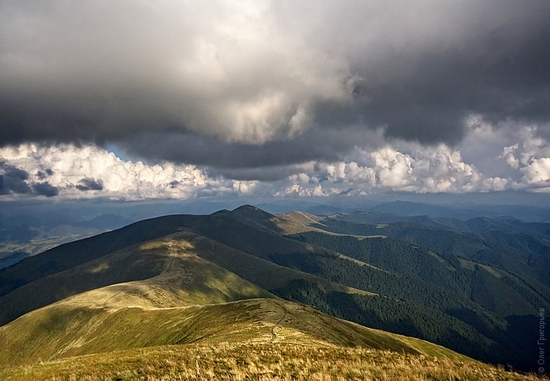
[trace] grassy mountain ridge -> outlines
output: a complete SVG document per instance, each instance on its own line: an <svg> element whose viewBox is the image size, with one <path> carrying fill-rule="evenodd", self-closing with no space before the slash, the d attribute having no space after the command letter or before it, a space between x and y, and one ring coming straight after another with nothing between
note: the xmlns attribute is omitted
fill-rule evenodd
<svg viewBox="0 0 550 381"><path fill-rule="evenodd" d="M160 239L137 244L114 252L72 268L29 283L0 298L0 303L4 308L0 310L0 323L4 324L32 310L63 299L81 292L89 291L99 287L131 282L136 285L138 281L147 280L148 283L164 278L171 267L175 267L187 274L192 270L205 285L207 280L218 279L218 287L225 289L225 295L241 288L228 281L227 269L234 274L262 288L262 292L257 291L248 297L256 297L269 295L263 291L283 287L289 282L295 279L305 279L316 284L321 290L367 294L367 292L336 284L318 277L281 266L262 258L232 248L183 228L179 232L168 235ZM201 269L202 274L192 268L200 268L197 264L201 259L209 263L212 268L216 263L217 271ZM220 299L209 303L232 300L233 299ZM212 273L211 278L205 277L204 273ZM178 261L184 263L186 268L182 265L177 265ZM168 296L166 300L171 300L174 296ZM202 283L196 282L197 287Z"/></svg>
<svg viewBox="0 0 550 381"><path fill-rule="evenodd" d="M549 307L547 288L535 279L511 273L502 268L498 268L469 261L449 253L435 253L425 249L421 246L402 246L406 243L389 238L363 238L367 235L381 232L390 236L392 227L385 224L372 225L352 224L348 222L337 224L338 229L331 229L331 222L323 218L316 227L327 229L329 234L311 231L297 234L293 236L305 242L322 246L369 263L385 270L414 277L447 288L459 297L435 296L441 292L436 289L416 293L422 297L430 296L427 302L416 300L427 307L438 308L448 315L453 316L470 325L487 337L505 344L517 359L523 355L523 363L527 365L536 354L536 348L526 345L525 337L536 335L535 329L537 310ZM389 289L387 279L380 279L377 285L372 283L374 277L365 275L361 281L370 280L369 290L382 295L392 295L398 298L414 301L416 295L408 296L404 292L414 289L415 286L405 284L393 291ZM328 279L362 289L357 283L347 283L334 275L329 275ZM449 301L456 302L462 299L461 306L450 306ZM362 236L345 236L344 232L359 234ZM330 264L328 274L333 273L335 266ZM294 268L301 268L294 259ZM408 234L418 238L413 230ZM450 234L465 234L449 231ZM400 224L403 232L408 231ZM389 327L379 325L383 330ZM470 299L465 305L464 298ZM389 253L399 253L398 257ZM333 235L334 230L340 235ZM384 244L385 250L379 245Z"/></svg>
<svg viewBox="0 0 550 381"><path fill-rule="evenodd" d="M95 292L102 287L114 285L110 288L102 289L111 302L123 283L126 289L133 287L134 291L131 295L139 295L139 306L173 307L191 304L203 304L223 302L254 297L269 297L270 294L257 286L240 278L228 271L196 256L192 243L181 239L175 240L166 238L130 246L81 265L25 285L0 298L0 304L5 307L0 312L0 321L6 323L28 312L82 292L90 291ZM125 302L133 298L127 293L119 298ZM153 293L150 288L156 288Z"/></svg>
<svg viewBox="0 0 550 381"><path fill-rule="evenodd" d="M128 317L139 311L172 308L187 309L191 306L216 305L242 299L280 297L312 305L324 312L369 326L398 332L437 342L481 359L529 369L531 352L517 341L530 333L534 305L545 300L533 290L537 285L491 265L478 266L475 262L447 252L438 252L394 238L381 238L382 234L365 234L358 237L346 230L335 233L332 221L298 212L287 216L275 216L248 205L232 211L221 211L208 216L173 215L139 222L122 229L59 247L0 271L0 287L5 293L0 299L0 317L8 328L40 307L49 308L56 302L69 310L80 306L107 311L111 309L130 311ZM508 305L498 300L504 289L512 296ZM346 223L347 227L365 231L366 225ZM122 345L104 350L124 349ZM520 358L513 354L521 349Z"/></svg>
<svg viewBox="0 0 550 381"><path fill-rule="evenodd" d="M114 231L105 233L85 239L61 245L38 255L25 259L7 268L0 269L0 296L4 295L23 285L44 277L72 268L115 251L137 243L161 237L176 231L187 217L177 216L167 216L162 218L162 223L158 223L158 219L144 220Z"/></svg>
<svg viewBox="0 0 550 381"><path fill-rule="evenodd" d="M195 255L196 248L192 240L184 240L181 232L161 239L135 245L74 268L74 274L82 274L87 271L90 278L101 279L111 271L122 268L120 258L133 258L134 262L149 264L148 256L160 257L158 269L147 279L118 283L76 294L28 313L0 328L0 364L14 366L98 353L104 353L125 349L194 343L218 344L222 342L231 344L258 343L289 343L319 347L348 346L387 350L417 355L422 354L468 362L472 360L441 347L424 341L375 330L328 316L310 307L279 299L230 272ZM58 273L58 277L67 276L71 270Z"/></svg>
<svg viewBox="0 0 550 381"><path fill-rule="evenodd" d="M11 323L0 328L0 341L5 345L0 352L0 364L16 365L33 363L39 360L48 361L68 357L126 349L163 345L194 343L204 343L287 342L299 344L357 346L417 354L421 353L396 335L367 328L327 316L309 307L286 301L270 299L249 299L241 301L197 306L166 308L144 308L135 306L115 308L91 308L62 301L27 314ZM416 346L430 348L433 352L452 353L434 345L419 341ZM458 359L467 360L467 358L454 355Z"/></svg>

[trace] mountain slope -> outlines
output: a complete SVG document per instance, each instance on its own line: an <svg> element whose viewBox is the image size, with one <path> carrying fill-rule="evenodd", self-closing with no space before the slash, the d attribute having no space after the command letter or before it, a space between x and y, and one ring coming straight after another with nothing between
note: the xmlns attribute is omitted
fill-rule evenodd
<svg viewBox="0 0 550 381"><path fill-rule="evenodd" d="M168 216L139 222L119 230L51 250L38 259L30 258L0 272L0 285L7 293L0 298L0 320L5 324L26 313L58 302L98 309L139 307L143 309L160 308L183 308L260 297L278 297L308 304L328 314L369 326L433 341L485 361L510 364L527 370L532 365L533 347L523 342L528 335L535 335L536 319L534 306L547 306L545 298L537 293L534 287L504 270L487 265L479 266L475 263L448 253L441 253L393 238L352 236L346 230L338 233L321 231L334 227L321 218L297 212L286 216L275 216L250 206L244 206L232 211L220 211L208 216ZM54 263L44 271L38 271L40 264ZM345 223L357 230L366 226Z"/></svg>
<svg viewBox="0 0 550 381"><path fill-rule="evenodd" d="M367 292L333 283L322 278L281 266L264 259L237 250L188 230L182 230L159 239L130 246L75 267L29 283L0 298L0 323L5 324L26 313L73 295L102 287L103 299L114 298L129 301L136 295L143 299L135 305L170 307L190 304L202 304L222 302L253 297L266 297L272 294L263 290L283 288L291 281L301 279L316 285L320 290L348 293L370 294ZM135 288L132 293L118 294L122 282L124 289ZM151 300L144 300L143 296L156 297ZM178 281L171 280L174 275Z"/></svg>
<svg viewBox="0 0 550 381"><path fill-rule="evenodd" d="M275 298L271 294L230 272L197 256L194 241L182 239L181 233L177 233L178 240L173 235L129 247L72 269L44 279L40 286L46 287L41 291L51 291L48 287L72 280L87 273L89 291L79 293L30 312L0 328L0 364L12 366L111 351L152 346L195 343L292 343L305 345L338 346L356 346L415 354L429 354L462 361L472 360L439 346L426 342L364 327L328 316L310 307ZM93 288L128 265L128 258L147 267L152 266L152 273L139 275L142 279Z"/></svg>
<svg viewBox="0 0 550 381"><path fill-rule="evenodd" d="M451 220L447 219L445 224L434 224L430 222L442 220L425 217L410 218L406 221L394 221L386 223L361 223L361 219L356 216L348 215L339 215L321 220L314 227L334 233L359 235L363 236L380 235L389 236L416 245L423 246L441 254L447 253L477 261L487 265L499 267L525 278L534 280L546 288L550 287L550 242L546 233L550 228L549 224L529 224L516 221L512 224L501 220L493 220L486 218L478 218L466 221Z"/></svg>
<svg viewBox="0 0 550 381"><path fill-rule="evenodd" d="M397 335L370 329L330 317L317 311L310 307L282 300L268 299L255 299L210 305L169 308L122 307L118 308L92 308L81 304L77 305L69 299L29 313L9 324L0 328L0 341L3 345L0 355L0 364L20 365L34 363L40 359L49 361L67 357L125 349L174 344L201 343L212 344L217 343L278 342L317 345L361 346L366 348L383 349L414 354L422 353L416 348L423 348L424 353L440 353L463 361L468 359L438 346L418 340L402 339Z"/></svg>
<svg viewBox="0 0 550 381"><path fill-rule="evenodd" d="M493 343L467 325L431 309L424 308L414 303L403 310L403 302L390 296L374 299L366 289L359 289L322 279L324 274L309 274L307 269L293 267L283 261L305 256L315 262L317 266L325 266L323 260L330 260L325 264L331 267L341 261L351 266L351 272L362 267L336 253L301 243L267 231L247 230L247 224L241 226L229 215L218 214L218 228L200 225L195 229L251 253L245 252L185 229L158 240L132 246L74 268L28 284L1 298L0 303L6 307L0 314L5 322L33 309L74 294L110 284L135 280L129 284L125 283L124 288L133 287L131 295L117 296L131 305L157 306L146 300L139 303L133 301L136 295L155 294L144 289L144 282L120 276L131 274L141 277L154 276L152 280L157 280L175 251L195 255L232 272L258 286L277 295L301 302L309 303L328 313L378 328L391 329L398 333L409 334L450 345L466 353L485 356L488 352L500 353L492 348ZM381 304L396 311L392 315L397 319L407 319L406 314L415 311L417 321L410 327L396 326L395 321L387 323L372 319ZM299 290L305 283L310 290L309 295L326 295L327 308L319 304L319 299L299 298L288 290ZM120 284L101 289L101 301L110 298L120 290ZM27 310L21 310L19 300L31 298L38 294L40 304L33 304L29 301L22 305ZM241 235L227 234L229 229L220 231L220 225L240 228ZM258 241L269 243L264 246L249 246L253 233ZM174 295L163 296L164 304L158 306L176 306L166 302L174 300ZM355 295L353 301L346 305L339 301L348 300L350 294ZM386 280L388 274L380 270L372 269ZM419 321L432 327L428 330L418 327ZM350 314L350 306L354 306L359 315ZM224 279L219 271L212 279ZM445 329L453 334L440 336ZM281 266L272 261L288 265ZM230 283L224 280L221 285ZM78 282L79 278L87 281Z"/></svg>
<svg viewBox="0 0 550 381"><path fill-rule="evenodd" d="M0 296L4 295L19 287L31 282L85 263L126 247L142 242L161 237L176 231L190 217L184 216L167 216L161 218L161 224L158 219L145 220L111 232L105 233L85 239L61 245L38 255L26 259L6 268L0 269Z"/></svg>

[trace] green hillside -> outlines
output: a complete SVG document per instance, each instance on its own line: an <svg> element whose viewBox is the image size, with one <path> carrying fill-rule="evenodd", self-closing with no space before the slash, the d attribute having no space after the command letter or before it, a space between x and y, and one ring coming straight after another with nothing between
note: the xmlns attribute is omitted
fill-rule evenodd
<svg viewBox="0 0 550 381"><path fill-rule="evenodd" d="M264 297L272 295L263 290L277 289L285 286L293 280L303 279L316 285L320 290L353 293L370 294L364 291L355 289L331 282L313 275L294 270L237 250L187 230L183 230L177 233L170 234L161 239L130 246L86 263L29 283L0 298L0 321L5 324L26 313L76 294L101 288L104 295L101 300L109 300L111 304L116 299L129 301L136 295L140 297L140 305L163 307L170 307L191 304L202 304L222 302L253 297ZM119 294L121 283L125 289L134 288L132 293ZM172 280L173 276L186 282L177 287L178 282ZM162 293L151 291L151 287L162 288Z"/></svg>
<svg viewBox="0 0 550 381"><path fill-rule="evenodd" d="M161 237L176 231L188 216L167 216L161 218L142 221L117 230L59 246L19 262L7 268L0 269L0 297L28 283L71 268L101 257L105 255L138 243Z"/></svg>
<svg viewBox="0 0 550 381"><path fill-rule="evenodd" d="M425 342L402 340L396 335L367 328L327 316L310 307L282 300L268 299L255 299L226 303L218 303L209 305L166 308L147 308L136 306L113 308L87 307L80 298L77 305L74 300L69 299L29 313L11 323L0 328L0 341L3 345L0 355L0 364L16 365L55 360L62 358L117 350L174 344L201 343L209 344L222 343L277 342L316 345L333 345L382 349L414 354L427 353L466 361L467 359L442 348Z"/></svg>
<svg viewBox="0 0 550 381"><path fill-rule="evenodd" d="M98 321L109 322L100 331L122 324L124 317L147 320L151 310L162 321L172 319L169 310L182 309L181 315L198 308L206 314L214 306L257 298L280 298L310 305L327 314L371 327L430 341L483 361L510 365L520 369L532 369L535 347L524 338L536 334L538 308L550 306L544 290L537 290L537 280L447 252L440 252L382 234L349 235L362 229L363 233L384 231L386 225L372 226L325 219L299 212L277 216L250 206L244 206L232 211L221 211L208 216L173 215L139 222L119 230L61 246L0 271L0 320L8 347L27 347L29 338L17 342L15 330L5 330L41 311L57 311L54 315L70 316L83 307L70 321L89 320L82 326L73 328L85 332ZM120 345L102 347L96 339L81 345L82 352L66 352L76 355L151 345L178 344L177 340L155 341L159 334L150 337L140 334L144 341L129 334L128 339L120 337ZM298 329L310 341L343 344ZM231 332L219 327L220 337ZM181 331L190 331L190 327L182 326ZM357 339L345 338L350 343ZM117 335L111 332L104 337Z"/></svg>
<svg viewBox="0 0 550 381"><path fill-rule="evenodd" d="M3 379L37 379L68 370L55 364L87 364L87 372L105 367L106 361L89 364L94 359L103 359L99 354L141 348L138 361L148 361L148 356L160 350L173 354L174 349L161 346L190 344L235 346L256 345L291 345L297 347L325 349L329 355L340 347L365 348L418 356L422 355L451 361L476 364L471 359L429 342L368 328L323 314L311 307L275 298L269 293L223 268L195 255L208 249L195 244L209 240L182 231L164 238L135 245L27 285L39 282L43 293L50 293L61 284L74 282L79 276L88 278L81 286L91 290L78 293L73 289L64 291L73 295L29 312L0 328L0 368L4 368ZM97 284L114 282L118 279L114 274L133 271L142 279L116 283L102 287ZM138 270L150 267L148 274ZM27 287L21 287L19 292L28 291ZM74 356L88 356L81 359Z"/></svg>
<svg viewBox="0 0 550 381"><path fill-rule="evenodd" d="M175 240L167 238L130 246L86 263L27 284L0 298L0 321L6 323L28 312L76 294L92 290L97 294L101 288L102 296L94 295L93 303L112 303L117 300L127 304L137 297L137 306L170 307L192 304L201 304L216 303L248 298L270 296L267 292L257 286L238 277L229 271L205 261L196 256L193 244L183 239Z"/></svg>
<svg viewBox="0 0 550 381"><path fill-rule="evenodd" d="M450 254L506 270L523 278L527 281L535 281L537 288L544 291L548 300L550 300L550 243L546 234L550 228L548 224L507 223L483 218L477 218L464 222L456 221L446 224L425 224L434 219L416 218L416 222L368 223L370 224L348 222L345 217L340 216L336 218L326 218L319 221L314 227L331 232L364 236L380 235L389 236L409 243L427 248L441 254Z"/></svg>

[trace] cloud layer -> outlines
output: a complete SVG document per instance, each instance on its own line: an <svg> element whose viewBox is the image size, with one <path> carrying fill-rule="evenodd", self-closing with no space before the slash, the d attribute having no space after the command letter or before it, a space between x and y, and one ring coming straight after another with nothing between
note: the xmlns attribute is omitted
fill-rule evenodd
<svg viewBox="0 0 550 381"><path fill-rule="evenodd" d="M249 168L227 168L220 170L192 165L178 165L170 162L148 163L119 158L114 153L93 145L78 146L63 144L44 146L26 144L0 148L0 199L16 199L34 197L80 198L101 197L130 200L163 198L190 199L203 196L254 197L258 198L291 197L363 196L383 192L436 193L464 193L515 190L541 192L550 192L550 144L537 133L536 127L525 127L510 136L489 125L480 126L474 123L462 148L470 148L469 157L473 158L486 152L474 151L476 141L482 151L487 140L495 143L493 162L493 172L481 170L461 154L460 146L454 148L444 144L429 147L401 140L376 148L367 149L356 147L341 159L331 160L311 160L303 163ZM523 143L511 143L519 140Z"/></svg>
<svg viewBox="0 0 550 381"><path fill-rule="evenodd" d="M179 166L168 163L161 165L147 165L142 162L123 161L112 153L92 145L77 147L73 145L60 145L53 147L40 147L33 144L0 149L0 181L1 179L0 193L11 198L17 197L40 196L52 197L57 195L68 198L108 197L118 199L130 199L167 198L184 199L196 197L201 194L214 195L218 192L233 192L231 181L220 181L208 177L205 172L192 165Z"/></svg>
<svg viewBox="0 0 550 381"><path fill-rule="evenodd" d="M124 198L189 198L204 193L282 195L364 194L376 190L423 192L473 192L509 189L546 191L550 182L550 155L545 144L550 137L550 3L546 0L466 0L443 2L436 0L367 2L337 1L211 1L207 3L182 0L94 2L57 0L33 2L6 0L0 3L0 114L1 197L89 197L96 195ZM122 160L100 148L112 143L135 161Z"/></svg>
<svg viewBox="0 0 550 381"><path fill-rule="evenodd" d="M176 135L184 146L154 152L156 157L194 164L207 161L187 152L201 138L212 157L209 164L219 166L225 161L214 153L220 145L230 158L243 148L254 151L254 145L270 143L284 149L294 163L323 158L321 153L307 154L301 145L293 140L306 133L321 147L312 150L345 154L355 145L353 131L383 129L385 136L433 144L457 144L466 134L465 119L474 114L492 123L547 123L550 116L550 70L546 67L550 59L550 3L545 0L500 0L441 2L437 0L373 2L250 1L240 2L216 1L205 3L172 0L99 2L58 0L34 3L9 0L0 3L0 145L44 141L81 142L115 141L126 144L142 155L154 155L138 144L152 134ZM344 132L337 147L323 139L333 131ZM253 154L249 163L244 157L242 166L255 167L258 159ZM539 132L550 134L545 126Z"/></svg>
<svg viewBox="0 0 550 381"><path fill-rule="evenodd" d="M36 139L83 140L124 138L140 131L172 129L217 137L227 141L259 143L280 137L293 137L311 126L313 107L320 102L340 103L350 101L353 84L346 62L339 57L330 58L321 50L306 46L299 36L283 33L267 2L216 2L212 4L169 0L158 2L123 1L115 3L77 1L73 3L62 1L44 2L39 6L12 1L1 2L0 57L3 69L0 84L4 88L1 106L5 127L2 141L11 143Z"/></svg>

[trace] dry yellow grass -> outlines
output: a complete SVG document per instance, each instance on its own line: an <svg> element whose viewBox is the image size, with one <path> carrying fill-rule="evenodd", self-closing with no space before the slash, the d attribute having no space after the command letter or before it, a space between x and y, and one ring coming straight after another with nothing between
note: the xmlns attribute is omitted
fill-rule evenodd
<svg viewBox="0 0 550 381"><path fill-rule="evenodd" d="M148 380L152 381L161 380L407 380L412 381L441 380L468 381L473 380L510 381L546 380L550 379L533 375L523 375L476 362L462 362L425 356L362 348L346 348L334 346L314 346L278 343L190 345L156 347L83 356L10 369L0 373L0 379L14 381L37 380Z"/></svg>

